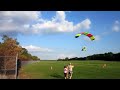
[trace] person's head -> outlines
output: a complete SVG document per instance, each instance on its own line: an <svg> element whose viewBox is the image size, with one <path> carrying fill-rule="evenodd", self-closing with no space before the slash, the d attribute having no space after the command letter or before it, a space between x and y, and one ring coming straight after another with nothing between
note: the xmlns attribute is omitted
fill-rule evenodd
<svg viewBox="0 0 120 90"><path fill-rule="evenodd" d="M20 60L20 58L17 59Z"/></svg>

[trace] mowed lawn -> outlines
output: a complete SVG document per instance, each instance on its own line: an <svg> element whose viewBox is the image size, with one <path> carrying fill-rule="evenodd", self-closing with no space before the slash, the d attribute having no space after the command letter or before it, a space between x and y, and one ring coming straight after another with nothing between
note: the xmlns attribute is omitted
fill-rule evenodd
<svg viewBox="0 0 120 90"><path fill-rule="evenodd" d="M67 65L71 62L74 66L73 71L73 75L72 79L120 79L120 62L110 61L102 61L98 60L92 61L88 60L90 61L42 61L26 65L22 67L22 69L21 73L25 73L27 75L32 79L64 79L63 69L65 65ZM106 63L106 67L104 68L102 67L104 63L105 65ZM52 66L52 70L51 68Z"/></svg>

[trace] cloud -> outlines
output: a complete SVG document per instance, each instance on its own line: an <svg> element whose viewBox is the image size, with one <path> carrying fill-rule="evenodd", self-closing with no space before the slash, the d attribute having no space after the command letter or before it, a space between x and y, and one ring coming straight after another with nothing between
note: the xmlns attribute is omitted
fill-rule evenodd
<svg viewBox="0 0 120 90"><path fill-rule="evenodd" d="M39 34L44 33L42 34L50 33L48 34L52 33L67 32L71 32L82 29L89 29L90 27L91 22L88 18L74 25L74 23L67 20L66 19L66 15L64 11L56 11L55 17L54 15L51 19L52 20L47 20L42 18L42 13L37 11L0 11L0 33L14 33L15 31L15 34L21 33L22 34Z"/></svg>
<svg viewBox="0 0 120 90"><path fill-rule="evenodd" d="M60 52L55 53L57 52L51 52L47 53L49 52L39 53L35 53L31 52L32 55L36 55L42 60L56 60L60 58L63 59L67 57L70 58L77 56L71 53L70 55L70 53Z"/></svg>
<svg viewBox="0 0 120 90"><path fill-rule="evenodd" d="M27 46L23 46L21 47L25 48L30 52L53 52L53 50L47 48L43 48L36 46L31 45Z"/></svg>
<svg viewBox="0 0 120 90"><path fill-rule="evenodd" d="M104 32L100 35L108 35L112 32L108 31L110 32L107 31L105 32Z"/></svg>
<svg viewBox="0 0 120 90"><path fill-rule="evenodd" d="M9 34L14 33L16 34L21 33L25 33L30 32L30 26L31 24L39 19L39 16L42 14L40 12L32 11L0 11L0 33L5 33Z"/></svg>
<svg viewBox="0 0 120 90"><path fill-rule="evenodd" d="M97 41L101 39L100 35L95 35L95 40Z"/></svg>
<svg viewBox="0 0 120 90"><path fill-rule="evenodd" d="M120 27L118 25L114 25L113 27L113 31L118 32L120 31Z"/></svg>
<svg viewBox="0 0 120 90"><path fill-rule="evenodd" d="M57 60L58 58L63 59L67 57L70 58L75 57L75 54L67 54L63 53L65 54L61 53L63 54L58 54L57 56Z"/></svg>
<svg viewBox="0 0 120 90"><path fill-rule="evenodd" d="M120 25L119 21L116 20L113 25L112 30L112 31L117 32L119 32L120 30Z"/></svg>
<svg viewBox="0 0 120 90"><path fill-rule="evenodd" d="M74 26L74 30L85 29L90 29L90 25L91 23L90 19L86 18L88 19L83 20L82 22L77 24L77 25Z"/></svg>
<svg viewBox="0 0 120 90"><path fill-rule="evenodd" d="M117 19L115 22L115 24L120 24L120 23Z"/></svg>
<svg viewBox="0 0 120 90"><path fill-rule="evenodd" d="M26 23L30 21L36 20L40 17L38 16L42 13L35 11L0 11L0 20L7 21L12 21L18 23Z"/></svg>
<svg viewBox="0 0 120 90"><path fill-rule="evenodd" d="M72 32L76 30L85 29L89 29L90 27L91 21L88 19L86 19L79 23L75 25L73 25L73 22L70 22L65 19L66 17L66 15L64 11L57 11L55 16L53 17L51 21L47 20L40 19L42 20L39 20L43 22L41 23L39 23L32 25L32 29L34 33L48 33L63 32Z"/></svg>
<svg viewBox="0 0 120 90"><path fill-rule="evenodd" d="M66 17L66 15L64 11L57 11L56 14L55 18L53 18L53 21L56 22L64 22Z"/></svg>

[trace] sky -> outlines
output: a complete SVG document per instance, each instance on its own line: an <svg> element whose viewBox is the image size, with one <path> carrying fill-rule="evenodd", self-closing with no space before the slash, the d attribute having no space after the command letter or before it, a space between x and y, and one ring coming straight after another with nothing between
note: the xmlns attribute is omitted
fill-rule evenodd
<svg viewBox="0 0 120 90"><path fill-rule="evenodd" d="M120 38L119 40L120 34L120 11L0 11L0 37L4 34L8 35L17 39L21 46L27 49L30 54L37 56L42 60L55 60L59 58L63 58L68 57L68 58L77 57L83 57L95 54L110 52L116 53L120 52ZM81 37L75 38L76 33L87 32L88 32L95 36L95 40L91 41L89 37L88 37L84 35L79 36ZM81 51L82 47L86 46L87 50L85 51Z"/></svg>

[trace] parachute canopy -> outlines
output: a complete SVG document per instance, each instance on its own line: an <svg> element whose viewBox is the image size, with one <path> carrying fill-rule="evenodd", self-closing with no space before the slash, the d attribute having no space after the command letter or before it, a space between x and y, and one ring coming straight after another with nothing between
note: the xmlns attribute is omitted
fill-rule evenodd
<svg viewBox="0 0 120 90"><path fill-rule="evenodd" d="M77 38L82 35L88 36L92 41L95 40L95 37L91 34L87 32L81 32L83 33L79 33L75 35L75 38Z"/></svg>

